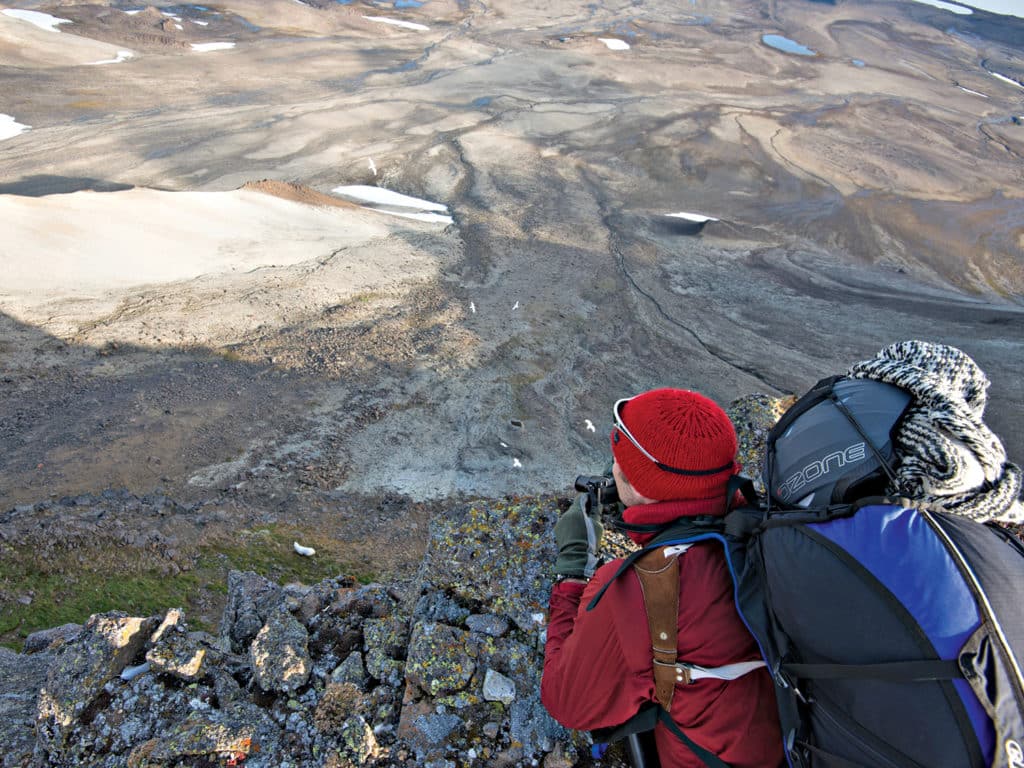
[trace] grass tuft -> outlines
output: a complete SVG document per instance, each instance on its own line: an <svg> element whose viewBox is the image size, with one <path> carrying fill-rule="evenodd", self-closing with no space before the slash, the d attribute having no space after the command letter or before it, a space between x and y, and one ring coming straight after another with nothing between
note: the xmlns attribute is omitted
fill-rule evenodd
<svg viewBox="0 0 1024 768"><path fill-rule="evenodd" d="M297 582L311 584L340 575L352 575L364 584L373 580L373 575L344 559L342 544L320 531L307 531L291 526L273 525L254 530L240 530L233 535L206 542L194 552L178 561L191 560L180 572L167 560L142 550L116 545L50 551L45 558L11 548L0 549L0 645L20 652L25 638L32 632L69 623L83 623L91 614L117 610L140 616L159 614L172 607L183 607L192 628L216 632L226 597L227 574L231 570L254 571L277 583ZM317 548L315 557L300 557L292 547L295 541ZM18 600L30 596L30 602Z"/></svg>

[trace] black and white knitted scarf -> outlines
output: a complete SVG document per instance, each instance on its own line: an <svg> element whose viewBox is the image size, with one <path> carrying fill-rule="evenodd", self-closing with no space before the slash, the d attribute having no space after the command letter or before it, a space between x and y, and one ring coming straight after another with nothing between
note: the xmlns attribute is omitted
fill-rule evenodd
<svg viewBox="0 0 1024 768"><path fill-rule="evenodd" d="M871 379L901 387L913 395L913 400L894 436L894 446L900 461L896 473L898 487L888 489L890 493L921 501L980 522L988 520L1017 523L1024 521L1024 500L1022 496L1022 473L1020 467L1008 461L1003 444L982 420L990 380L969 356L954 347L922 341L904 341L885 347L875 358L854 364L849 371L850 377Z"/></svg>

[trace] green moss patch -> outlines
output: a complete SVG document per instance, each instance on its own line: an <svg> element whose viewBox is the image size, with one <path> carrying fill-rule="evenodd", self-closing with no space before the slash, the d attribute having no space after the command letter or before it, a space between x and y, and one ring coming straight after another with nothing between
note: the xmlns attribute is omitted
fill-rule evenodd
<svg viewBox="0 0 1024 768"><path fill-rule="evenodd" d="M204 542L195 550L181 555L174 561L144 550L114 544L64 550L50 550L45 559L26 551L0 546L0 644L17 651L31 632L71 622L83 623L91 614L115 610L142 616L160 613L171 607L183 607L193 628L216 631L226 596L226 583L228 570L252 570L278 583L301 582L309 585L337 575L350 575L365 583L373 580L373 574L346 559L343 544L321 531L306 531L290 526L271 526L243 531ZM312 558L299 555L293 549L295 540L318 551Z"/></svg>

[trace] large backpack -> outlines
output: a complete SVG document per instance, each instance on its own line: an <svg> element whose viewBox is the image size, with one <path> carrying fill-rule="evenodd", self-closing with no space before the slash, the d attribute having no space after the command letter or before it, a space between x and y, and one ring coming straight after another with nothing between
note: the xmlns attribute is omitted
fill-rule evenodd
<svg viewBox="0 0 1024 768"><path fill-rule="evenodd" d="M712 539L722 545L734 583L737 611L757 641L774 679L787 759L792 768L1024 768L1024 545L1008 531L899 500L856 495L880 488L892 464L891 433L911 398L900 390L871 380L825 379L792 407L769 434L764 472L766 496L758 500L749 481L742 487L749 503L718 519L680 520L623 563L620 573L653 548ZM702 756L706 764L721 767L724 763Z"/></svg>

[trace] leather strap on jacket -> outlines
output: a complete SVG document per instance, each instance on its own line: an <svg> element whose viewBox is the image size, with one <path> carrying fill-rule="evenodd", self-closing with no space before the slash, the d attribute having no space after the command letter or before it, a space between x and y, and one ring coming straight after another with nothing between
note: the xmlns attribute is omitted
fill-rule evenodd
<svg viewBox="0 0 1024 768"><path fill-rule="evenodd" d="M677 681L677 646L679 595L679 553L666 557L667 548L660 547L637 559L633 566L640 582L645 604L652 647L654 676L657 700L666 711L670 711L671 703Z"/></svg>

